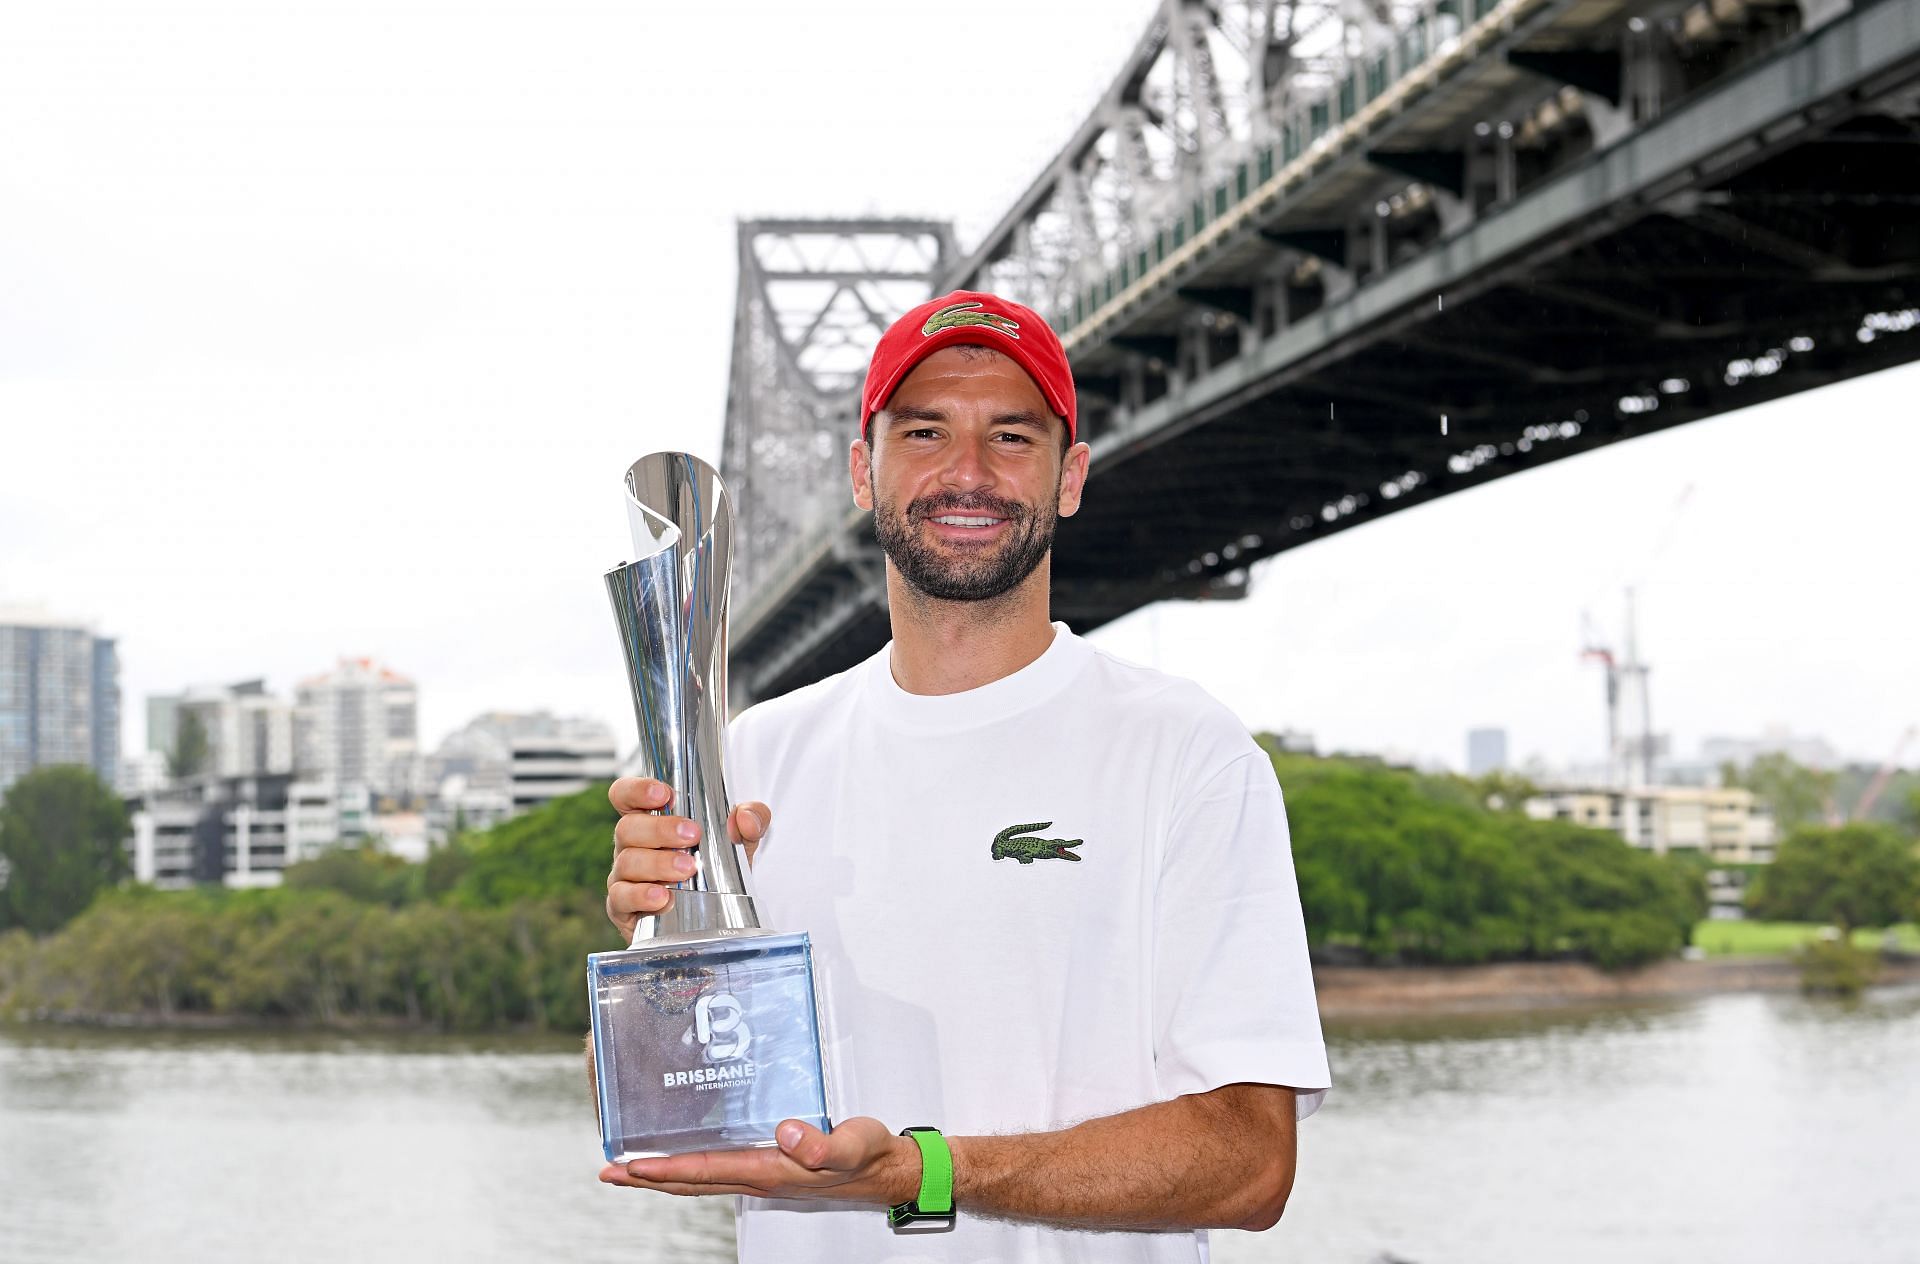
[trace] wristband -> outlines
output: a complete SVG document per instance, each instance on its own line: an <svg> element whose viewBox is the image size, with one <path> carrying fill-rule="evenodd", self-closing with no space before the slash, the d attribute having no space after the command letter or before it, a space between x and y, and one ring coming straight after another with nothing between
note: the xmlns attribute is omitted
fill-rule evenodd
<svg viewBox="0 0 1920 1264"><path fill-rule="evenodd" d="M896 1231L910 1224L919 1226L915 1231L952 1229L956 1219L956 1209L953 1198L953 1165L951 1151L946 1139L935 1127L908 1127L899 1134L915 1141L922 1156L922 1172L919 1190L915 1200L889 1207L889 1223Z"/></svg>

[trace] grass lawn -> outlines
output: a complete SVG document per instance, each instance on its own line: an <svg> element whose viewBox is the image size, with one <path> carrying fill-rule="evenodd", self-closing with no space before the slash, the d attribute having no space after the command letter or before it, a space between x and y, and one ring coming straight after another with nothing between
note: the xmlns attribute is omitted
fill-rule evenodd
<svg viewBox="0 0 1920 1264"><path fill-rule="evenodd" d="M1817 924L1806 923L1707 920L1696 924L1692 942L1711 956L1785 955L1822 930ZM1920 952L1920 927L1910 923L1895 928L1899 946L1903 951ZM1853 938L1857 946L1868 948L1880 946L1882 932L1878 930L1855 931Z"/></svg>

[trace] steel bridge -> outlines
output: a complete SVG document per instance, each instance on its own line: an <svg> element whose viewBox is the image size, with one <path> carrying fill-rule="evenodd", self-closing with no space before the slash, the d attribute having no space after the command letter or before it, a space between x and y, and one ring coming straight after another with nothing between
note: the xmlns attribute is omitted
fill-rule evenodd
<svg viewBox="0 0 1920 1264"><path fill-rule="evenodd" d="M1166 0L1088 119L987 236L964 255L942 222L801 220L741 224L738 304L723 465L745 516L732 651L740 701L775 695L858 662L887 638L883 569L865 517L849 505L844 464L866 352L889 319L929 294L956 287L995 289L1049 314L1072 357L1094 469L1082 511L1056 537L1054 611L1083 631L1156 600L1244 595L1251 563L1402 508L1586 450L1920 357L1920 0Z"/></svg>

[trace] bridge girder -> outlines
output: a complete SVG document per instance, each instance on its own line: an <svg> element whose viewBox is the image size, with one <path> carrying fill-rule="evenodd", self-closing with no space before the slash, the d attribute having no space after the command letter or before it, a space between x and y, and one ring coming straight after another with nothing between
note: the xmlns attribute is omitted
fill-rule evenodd
<svg viewBox="0 0 1920 1264"><path fill-rule="evenodd" d="M1081 515L1056 537L1054 607L1084 630L1161 597L1234 595L1254 561L1415 504L1590 448L1919 357L1920 350L1920 58L1917 0L1885 0L1849 11L1843 1L1698 0L1688 8L1639 0L1445 0L1383 10L1397 23L1309 55L1283 4L1167 1L1088 122L988 237L940 282L996 288L1050 313L1072 357L1095 467ZM854 515L828 525L735 642L762 697L856 662L885 638L884 600L844 557L866 528ZM1408 178L1405 154L1419 154L1452 188ZM1155 157L1154 127L1190 137ZM1284 47L1230 33L1293 31Z"/></svg>
<svg viewBox="0 0 1920 1264"><path fill-rule="evenodd" d="M738 506L736 587L746 599L766 592L790 555L830 528L846 508L845 452L857 412L857 395L872 346L892 319L927 297L936 278L950 266L955 250L950 224L940 220L878 219L794 219L744 220L738 227L737 295L721 470Z"/></svg>

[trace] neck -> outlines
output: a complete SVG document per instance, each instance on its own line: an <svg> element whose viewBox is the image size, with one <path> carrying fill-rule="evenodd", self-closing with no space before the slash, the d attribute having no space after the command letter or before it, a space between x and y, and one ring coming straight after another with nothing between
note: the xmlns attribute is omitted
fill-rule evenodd
<svg viewBox="0 0 1920 1264"><path fill-rule="evenodd" d="M892 637L891 672L897 684L908 693L922 695L950 694L976 688L1006 677L1039 659L1056 635L1049 619L1050 556L1019 585L999 597L982 601L949 601L930 597L906 583L889 560L886 567Z"/></svg>

